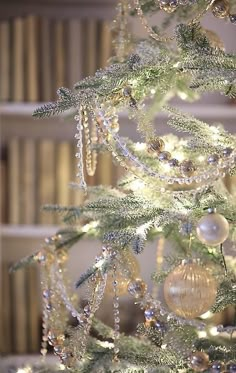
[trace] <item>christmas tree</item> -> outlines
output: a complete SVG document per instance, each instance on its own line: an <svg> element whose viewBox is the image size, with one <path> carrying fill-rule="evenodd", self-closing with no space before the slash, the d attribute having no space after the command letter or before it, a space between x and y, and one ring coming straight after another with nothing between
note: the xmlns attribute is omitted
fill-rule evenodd
<svg viewBox="0 0 236 373"><path fill-rule="evenodd" d="M78 183L72 186L85 192L85 200L82 206L45 206L46 210L61 213L64 226L54 236L46 239L40 251L14 265L12 270L17 270L23 266L39 262L42 279L42 293L44 301L42 354L46 355L48 342L66 370L73 372L236 372L236 347L233 336L236 325L216 325L212 334L204 316L224 311L227 307L236 305L236 281L235 260L231 255L236 232L236 215L235 192L228 190L224 181L235 174L236 138L219 125L211 126L179 110L168 103L174 95L191 102L203 93L219 92L230 98L236 98L236 55L226 53L219 37L199 24L205 12L212 12L215 17L226 19L235 25L234 1L224 0L136 0L132 2L121 0L114 23L114 55L106 68L75 84L73 91L66 88L58 88L58 101L46 105L36 110L33 116L41 118L59 114L70 109L74 114L77 131L75 135L77 143ZM70 248L83 237L97 237L101 243L101 253L78 279L76 287L87 286L87 305L79 308L66 272L66 265ZM156 238L162 246L164 238L170 243L168 252L157 251L158 269L151 276L154 284L163 288L164 300L149 293L145 282L136 271L136 258L145 248L147 240ZM107 149L112 153L114 164L123 167L126 171L116 188L100 186L87 188L84 174L93 175L96 168L97 154ZM138 324L135 336L120 334L119 299L125 293L129 294L143 313L143 322ZM107 286L113 293L114 328L110 328L97 319L95 314L101 303ZM119 135L119 118L122 111L128 112L129 119L135 122L142 141L136 143ZM160 137L153 123L159 110L167 113L169 127L185 135L181 138L172 134ZM147 40L135 41L129 33L127 20L129 16L137 17L148 33ZM158 13L164 15L158 27L150 25L149 16ZM68 325L68 314L75 319L75 327ZM227 254L225 240L230 249Z"/></svg>

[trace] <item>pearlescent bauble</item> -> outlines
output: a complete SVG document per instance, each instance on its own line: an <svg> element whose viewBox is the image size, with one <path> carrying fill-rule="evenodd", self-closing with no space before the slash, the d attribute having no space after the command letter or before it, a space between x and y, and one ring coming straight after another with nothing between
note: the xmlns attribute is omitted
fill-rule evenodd
<svg viewBox="0 0 236 373"><path fill-rule="evenodd" d="M169 161L171 158L171 154L169 152L165 151L164 151L160 153L158 157L160 161Z"/></svg>
<svg viewBox="0 0 236 373"><path fill-rule="evenodd" d="M129 250L125 250L120 253L119 260L116 266L117 267L116 274L116 279L117 283L116 290L116 294L119 296L126 294L127 294L127 286L129 281L133 279L138 278L140 275L140 266L138 260L137 260L135 255ZM113 284L114 280L112 273L109 273L107 277L106 292L108 294L113 295L114 293L114 288Z"/></svg>
<svg viewBox="0 0 236 373"><path fill-rule="evenodd" d="M202 372L208 368L209 361L209 357L206 353L199 351L197 351L193 353L192 354L190 357L190 362L189 364L192 369L197 372Z"/></svg>
<svg viewBox="0 0 236 373"><path fill-rule="evenodd" d="M210 273L205 268L194 262L190 262L188 263L184 263L175 268L166 278L164 284L164 297L169 309L177 315L188 319L192 319L197 317L209 310L214 303L216 298L217 288L216 282Z"/></svg>
<svg viewBox="0 0 236 373"><path fill-rule="evenodd" d="M129 293L136 299L141 298L145 295L147 288L147 286L145 282L141 279L136 279L131 281L130 281L127 288Z"/></svg>
<svg viewBox="0 0 236 373"><path fill-rule="evenodd" d="M212 213L202 217L199 221L196 228L196 231L198 239L203 243L210 246L215 246L220 244L224 242L227 238L229 234L229 225L226 219L221 215L217 213Z"/></svg>

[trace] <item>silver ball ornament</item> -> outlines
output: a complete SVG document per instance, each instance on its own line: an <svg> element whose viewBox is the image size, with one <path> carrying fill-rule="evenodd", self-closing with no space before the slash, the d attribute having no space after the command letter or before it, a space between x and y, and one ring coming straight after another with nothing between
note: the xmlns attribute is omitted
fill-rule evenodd
<svg viewBox="0 0 236 373"><path fill-rule="evenodd" d="M212 213L202 217L199 221L196 228L196 231L198 239L203 243L210 246L215 246L220 244L224 242L227 238L229 234L229 225L225 217L220 214L216 213Z"/></svg>

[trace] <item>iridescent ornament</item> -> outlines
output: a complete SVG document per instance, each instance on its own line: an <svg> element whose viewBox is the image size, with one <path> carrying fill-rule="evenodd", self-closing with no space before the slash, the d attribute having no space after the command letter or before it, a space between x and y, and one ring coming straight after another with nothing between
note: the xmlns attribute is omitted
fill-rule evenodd
<svg viewBox="0 0 236 373"><path fill-rule="evenodd" d="M214 304L216 298L217 286L214 278L205 268L193 261L189 260L190 261L183 261L182 264L177 267L171 272L168 275L164 283L164 297L169 309L177 315L188 319L192 319L197 317L208 311L210 307Z"/></svg>
<svg viewBox="0 0 236 373"><path fill-rule="evenodd" d="M148 143L148 151L153 152L155 152L159 154L160 152L164 150L165 145L164 141L160 138L159 137L155 137L151 139L150 139Z"/></svg>
<svg viewBox="0 0 236 373"><path fill-rule="evenodd" d="M215 17L220 18L224 18L228 16L229 14L229 4L227 0L217 0L213 3L212 8L212 13Z"/></svg>
<svg viewBox="0 0 236 373"><path fill-rule="evenodd" d="M145 295L147 288L147 286L145 282L141 279L136 279L129 282L127 287L128 291L134 298L139 299L137 298L141 298Z"/></svg>
<svg viewBox="0 0 236 373"><path fill-rule="evenodd" d="M198 239L203 243L210 246L214 246L218 245L222 243L228 238L229 232L229 225L226 219L220 214L214 212L202 217L197 224L196 231Z"/></svg>
<svg viewBox="0 0 236 373"><path fill-rule="evenodd" d="M189 364L192 369L197 372L202 372L208 368L209 361L209 357L205 352L197 351L193 353L192 353L189 359Z"/></svg>

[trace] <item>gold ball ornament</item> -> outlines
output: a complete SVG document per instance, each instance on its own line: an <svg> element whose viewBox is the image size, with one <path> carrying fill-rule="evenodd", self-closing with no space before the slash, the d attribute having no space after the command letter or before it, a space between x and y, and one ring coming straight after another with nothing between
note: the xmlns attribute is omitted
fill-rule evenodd
<svg viewBox="0 0 236 373"><path fill-rule="evenodd" d="M193 261L183 261L183 263L174 269L166 278L164 284L164 298L170 310L179 316L188 319L193 319L205 313L215 302L217 290L217 285L212 275L204 268L195 262Z"/></svg>
<svg viewBox="0 0 236 373"><path fill-rule="evenodd" d="M164 150L165 145L164 141L161 138L157 137L153 137L153 138L149 140L148 145L148 151L151 152L156 152L158 154Z"/></svg>
<svg viewBox="0 0 236 373"><path fill-rule="evenodd" d="M189 360L190 361L189 364L192 369L197 372L201 372L205 371L208 367L209 363L209 357L205 352L197 351L193 353L192 353Z"/></svg>
<svg viewBox="0 0 236 373"><path fill-rule="evenodd" d="M210 246L214 246L218 245L222 243L228 238L229 232L229 224L225 217L220 214L216 213L210 213L207 215L202 217L199 221L196 228L196 231L198 239L203 243Z"/></svg>
<svg viewBox="0 0 236 373"><path fill-rule="evenodd" d="M116 263L117 270L116 273L116 279L117 283L116 290L117 295L120 296L126 294L127 294L127 286L129 281L133 279L138 278L140 275L140 266L138 261L135 256L131 251L132 250L124 250L124 251L120 253L119 259L120 259L118 263ZM106 293L112 295L114 294L113 283L114 280L111 272L107 275Z"/></svg>
<svg viewBox="0 0 236 373"><path fill-rule="evenodd" d="M217 18L225 18L229 16L229 4L228 0L217 0L213 3L212 8L212 14Z"/></svg>

